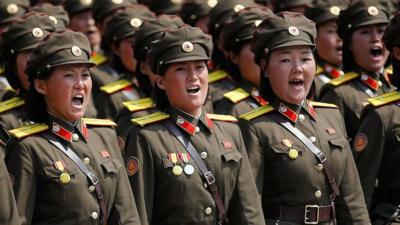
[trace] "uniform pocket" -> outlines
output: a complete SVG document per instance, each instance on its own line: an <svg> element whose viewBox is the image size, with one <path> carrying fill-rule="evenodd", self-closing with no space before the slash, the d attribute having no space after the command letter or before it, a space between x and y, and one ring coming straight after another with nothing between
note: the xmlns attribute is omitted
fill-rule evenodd
<svg viewBox="0 0 400 225"><path fill-rule="evenodd" d="M342 137L338 137L330 139L328 141L330 145L336 148L342 149L345 148L346 145L350 143L348 141L345 137L341 136Z"/></svg>
<svg viewBox="0 0 400 225"><path fill-rule="evenodd" d="M222 154L222 158L226 161L224 162L234 162L239 163L242 157L242 156L239 152L233 151L228 151L230 152L226 152Z"/></svg>
<svg viewBox="0 0 400 225"><path fill-rule="evenodd" d="M101 165L105 171L106 173L111 174L115 174L119 173L117 171L116 165L110 160L108 161L104 161L106 162L101 163Z"/></svg>

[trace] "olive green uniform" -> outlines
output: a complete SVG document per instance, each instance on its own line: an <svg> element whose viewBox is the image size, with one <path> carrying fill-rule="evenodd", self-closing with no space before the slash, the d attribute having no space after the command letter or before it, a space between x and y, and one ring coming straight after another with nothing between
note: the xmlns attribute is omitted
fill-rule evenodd
<svg viewBox="0 0 400 225"><path fill-rule="evenodd" d="M240 214L240 219L231 220L230 224L264 224L262 212L254 180L249 174L251 173L244 145L239 128L236 124L216 119L211 115L203 111L198 119L170 107L169 114L165 114L157 120L138 118L137 122L145 126L140 129L131 129L128 134L125 152L126 161L129 177L141 218L142 224L161 224L165 225L180 224L217 224L218 212L212 194L208 191L202 176L191 158L186 162L179 158L176 162L169 156L179 153L185 155L189 154L174 135L163 125L163 121L169 119L187 137L200 154L207 167L214 175L218 189L221 194L222 200L228 212L235 212ZM192 165L195 169L192 174L183 173L174 175L173 170L174 165L178 165L183 168L187 165ZM234 118L225 116L229 120L235 120ZM150 114L149 118L154 118Z"/></svg>
<svg viewBox="0 0 400 225"><path fill-rule="evenodd" d="M233 80L226 71L221 70L217 70L212 72L211 72L208 79L209 83L208 93L210 97L213 104L214 108L216 108L218 104L224 97L223 95L227 92L231 91L237 88L237 84Z"/></svg>
<svg viewBox="0 0 400 225"><path fill-rule="evenodd" d="M322 64L321 62L321 65L317 66L317 72L314 79L314 84L315 86L313 99L317 100L321 99L320 98L321 91L323 86L328 83L333 79L337 78L345 73L341 70L330 65L326 63Z"/></svg>
<svg viewBox="0 0 400 225"><path fill-rule="evenodd" d="M348 142L342 117L339 110L333 105L307 102L301 107L286 104L277 100L270 105L262 107L243 116L240 123L250 162L259 192L262 196L262 203L267 224L274 224L275 219L271 213L271 208L279 209L280 206L299 206L312 205L325 206L330 204L331 189L324 172L324 167L310 150L295 136L274 120L273 115L284 118L307 136L326 156L333 168L333 175L341 193L336 200L336 217L339 224L370 224L357 172ZM277 224L304 224L297 222L281 221ZM321 222L317 224L333 224L333 222Z"/></svg>
<svg viewBox="0 0 400 225"><path fill-rule="evenodd" d="M398 192L400 185L397 179L392 178L400 176L398 166L398 162L400 147L400 93L395 91L391 93L367 100L372 104L367 105L363 110L361 116L361 124L354 142L354 156L360 176L361 183L365 194L366 201L372 213L371 217L372 221L377 220L388 219L394 212L396 207L400 202ZM394 224L400 224L397 218Z"/></svg>
<svg viewBox="0 0 400 225"><path fill-rule="evenodd" d="M106 207L111 217L118 218L117 220L109 221L108 224L140 224L133 196L130 190L125 168L124 169L115 131L108 125L112 125L112 121L94 120L79 120L75 126L51 116L47 125L34 124L36 128L24 127L25 135L21 136L18 129L11 132L16 138L11 138L6 147L10 153L7 159L7 165L14 180L14 190L19 211L23 224L98 224L101 212L95 189L84 174L73 161L47 139L44 135L54 136L58 142L71 148L87 166L98 178L106 203ZM62 174L68 174L69 179L63 179Z"/></svg>

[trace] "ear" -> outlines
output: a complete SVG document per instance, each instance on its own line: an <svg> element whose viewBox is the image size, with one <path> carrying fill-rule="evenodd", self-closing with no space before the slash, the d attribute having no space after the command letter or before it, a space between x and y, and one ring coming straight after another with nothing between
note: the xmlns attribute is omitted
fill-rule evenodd
<svg viewBox="0 0 400 225"><path fill-rule="evenodd" d="M164 77L159 75L155 75L155 80L156 84L160 89L165 90L165 81Z"/></svg>
<svg viewBox="0 0 400 225"><path fill-rule="evenodd" d="M236 65L239 65L239 55L235 54L234 52L230 51L229 53L228 51L228 56L232 63Z"/></svg>
<svg viewBox="0 0 400 225"><path fill-rule="evenodd" d="M400 60L400 47L394 47L392 53L394 57L396 60Z"/></svg>
<svg viewBox="0 0 400 225"><path fill-rule="evenodd" d="M47 87L45 81L46 80L37 79L35 80L34 81L34 86L37 92L38 92L43 95L48 95L48 92Z"/></svg>

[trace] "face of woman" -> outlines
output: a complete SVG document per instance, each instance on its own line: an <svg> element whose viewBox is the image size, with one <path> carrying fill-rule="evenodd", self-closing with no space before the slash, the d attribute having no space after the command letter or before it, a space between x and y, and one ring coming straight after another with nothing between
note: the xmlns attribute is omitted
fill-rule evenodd
<svg viewBox="0 0 400 225"><path fill-rule="evenodd" d="M342 65L342 43L343 45L342 39L338 36L337 31L337 23L333 20L324 24L323 24L318 28L318 32L316 40L316 46L319 56L325 61L331 64L338 66Z"/></svg>
<svg viewBox="0 0 400 225"><path fill-rule="evenodd" d="M89 71L86 65L82 64L73 64L69 65L58 66L50 76L45 80L35 80L35 87L38 92L44 95L45 101L47 106L47 110L53 115L59 118L72 123L78 119L82 118L89 100L92 87L92 82Z"/></svg>
<svg viewBox="0 0 400 225"><path fill-rule="evenodd" d="M24 51L19 53L18 53L16 57L17 75L22 86L24 90L29 90L30 84L29 79L28 81L28 76L25 72L27 62L32 52L33 51Z"/></svg>
<svg viewBox="0 0 400 225"><path fill-rule="evenodd" d="M272 51L270 58L266 67L267 75L274 93L282 100L288 103L295 104L301 104L304 99L306 98L312 84L316 69L314 57L310 47L304 46L295 46L293 47L285 47L276 49Z"/></svg>
<svg viewBox="0 0 400 225"><path fill-rule="evenodd" d="M171 106L190 114L196 116L200 113L202 106L207 96L208 86L208 70L205 61L187 61L185 62L171 64L167 70L164 76L156 75L156 81L159 88L165 91Z"/></svg>
<svg viewBox="0 0 400 225"><path fill-rule="evenodd" d="M124 65L129 71L134 72L136 71L136 66L137 62L135 58L134 57L134 52L132 46L133 41L132 38L124 38L126 39L122 39L119 45L120 46L113 45L115 46L114 51L115 54L119 56L121 60Z"/></svg>
<svg viewBox="0 0 400 225"><path fill-rule="evenodd" d="M389 52L386 50L382 41L382 36L387 25L372 25L358 28L354 31L351 37L351 42L349 48L352 52L354 60L358 66L365 70L376 73L379 73L383 67L387 59Z"/></svg>
<svg viewBox="0 0 400 225"><path fill-rule="evenodd" d="M233 55L231 58L233 62L234 63L238 65L240 72L244 79L250 81L253 85L258 86L259 84L260 72L260 68L254 61L254 54L251 50L251 43L246 43L242 48L239 54L237 55Z"/></svg>
<svg viewBox="0 0 400 225"><path fill-rule="evenodd" d="M89 40L90 43L93 50L94 51L98 51L100 47L101 37L100 33L98 29L95 25L95 22L93 18L92 11L88 10L81 13L75 15L70 18L70 21L69 28L75 31L80 32L81 32L86 35Z"/></svg>

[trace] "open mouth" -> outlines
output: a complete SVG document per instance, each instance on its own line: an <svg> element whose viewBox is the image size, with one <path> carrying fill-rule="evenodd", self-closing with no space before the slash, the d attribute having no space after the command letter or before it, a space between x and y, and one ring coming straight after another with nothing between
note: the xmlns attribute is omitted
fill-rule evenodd
<svg viewBox="0 0 400 225"><path fill-rule="evenodd" d="M200 86L192 86L188 88L187 87L187 92L190 94L195 94L199 92L200 90Z"/></svg>
<svg viewBox="0 0 400 225"><path fill-rule="evenodd" d="M381 47L375 46L377 47L373 47L370 51L370 54L374 57L378 57L383 55L383 49Z"/></svg>
<svg viewBox="0 0 400 225"><path fill-rule="evenodd" d="M304 85L304 80L299 78L295 78L297 79L293 79L289 81L289 85L296 88L301 87Z"/></svg>
<svg viewBox="0 0 400 225"><path fill-rule="evenodd" d="M82 107L84 102L84 96L80 94L76 95L72 98L72 105L76 107Z"/></svg>
<svg viewBox="0 0 400 225"><path fill-rule="evenodd" d="M338 46L336 49L336 51L341 53L342 51L342 46Z"/></svg>

